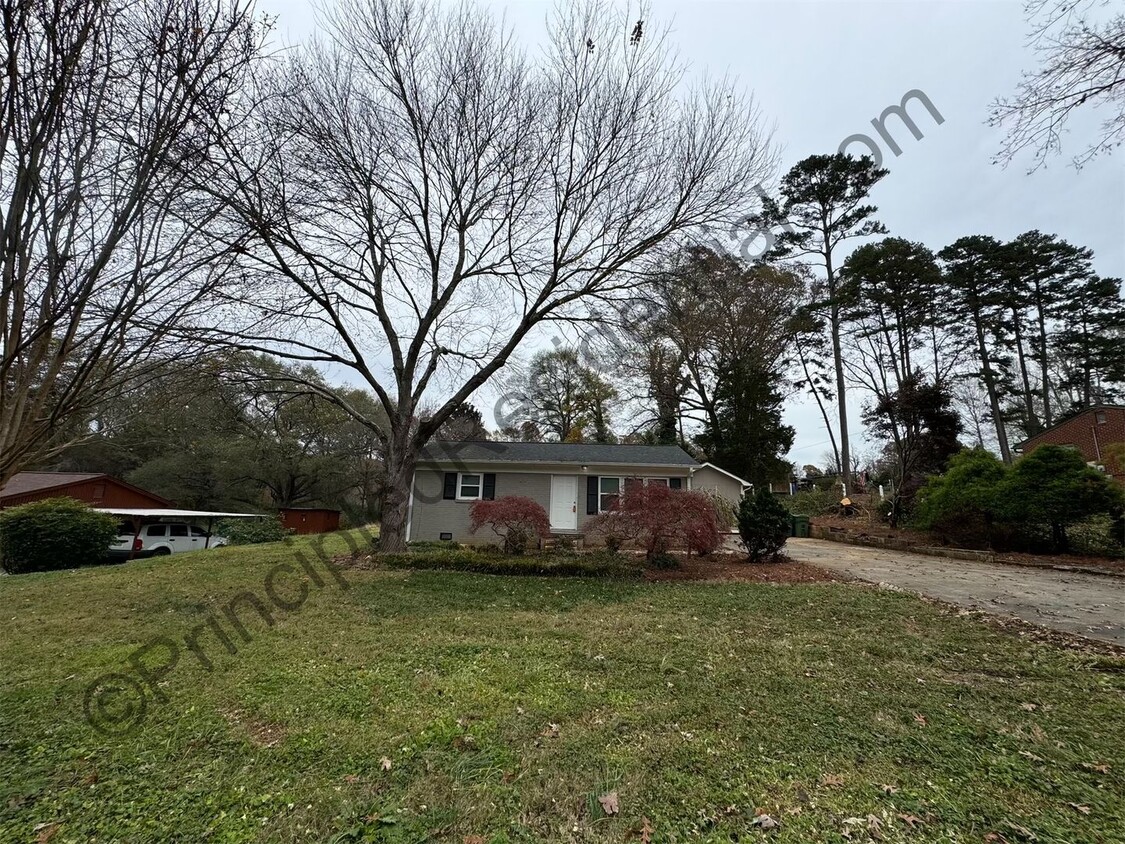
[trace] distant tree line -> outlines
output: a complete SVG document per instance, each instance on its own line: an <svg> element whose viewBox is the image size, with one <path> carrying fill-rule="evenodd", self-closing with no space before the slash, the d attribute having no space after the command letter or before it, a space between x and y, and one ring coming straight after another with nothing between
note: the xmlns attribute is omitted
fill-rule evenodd
<svg viewBox="0 0 1125 844"><path fill-rule="evenodd" d="M777 199L768 199L755 221L774 227L774 247L754 263L704 246L689 246L671 254L645 281L639 307L621 309L611 332L594 332L595 341L539 353L521 376L506 384L524 415L502 433L511 438L676 443L757 484L786 480L794 469L781 458L792 444L793 431L781 422L781 402L796 390L807 392L820 408L831 443L831 472L848 479L858 471L845 400L850 389L866 397L863 422L884 451L867 469L893 490L892 520L906 512L916 490L967 442L994 450L1010 464L1014 445L1086 406L1119 401L1125 391L1125 310L1120 281L1094 272L1092 252L1054 235L1031 230L1006 242L984 235L966 236L934 253L925 244L887 235L868 196L887 172L866 158L836 155L810 156L783 178ZM860 238L867 241L844 256L843 243Z"/></svg>
<svg viewBox="0 0 1125 844"><path fill-rule="evenodd" d="M327 506L342 509L354 521L362 523L377 517L385 483L380 439L366 426L313 391L296 391L297 379L327 385L318 373L293 367L264 356L235 353L210 355L191 368L183 368L100 409L88 422L96 431L41 466L62 470L107 472L164 496L187 508L264 511L280 507ZM364 391L337 386L340 394L376 417L379 411L372 397Z"/></svg>

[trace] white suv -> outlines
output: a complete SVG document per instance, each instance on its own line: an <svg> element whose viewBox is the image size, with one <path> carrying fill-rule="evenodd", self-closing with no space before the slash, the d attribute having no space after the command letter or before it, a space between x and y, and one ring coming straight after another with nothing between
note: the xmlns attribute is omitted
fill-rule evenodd
<svg viewBox="0 0 1125 844"><path fill-rule="evenodd" d="M127 521L120 524L117 538L109 550L113 556L127 556L131 553L134 558L172 554L201 549L222 547L228 544L227 538L211 534L209 543L207 531L201 527L181 522L161 522L144 525L134 538L134 526Z"/></svg>

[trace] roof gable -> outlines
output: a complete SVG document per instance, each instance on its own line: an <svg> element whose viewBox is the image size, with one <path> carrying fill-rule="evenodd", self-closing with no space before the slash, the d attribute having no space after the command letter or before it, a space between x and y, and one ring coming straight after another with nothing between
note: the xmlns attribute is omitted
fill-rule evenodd
<svg viewBox="0 0 1125 844"><path fill-rule="evenodd" d="M169 505L173 502L166 498L104 473L27 471L16 473L0 490L0 500L17 497L29 494L63 488L77 484L98 480L127 489L158 502Z"/></svg>
<svg viewBox="0 0 1125 844"><path fill-rule="evenodd" d="M107 477L100 473L54 472L44 472L29 471L16 473L0 490L0 498L16 496L70 485L76 483Z"/></svg>

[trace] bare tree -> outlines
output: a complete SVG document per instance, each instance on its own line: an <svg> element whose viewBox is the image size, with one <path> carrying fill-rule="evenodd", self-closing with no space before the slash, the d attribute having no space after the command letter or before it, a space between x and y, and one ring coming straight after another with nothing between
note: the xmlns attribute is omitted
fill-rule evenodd
<svg viewBox="0 0 1125 844"><path fill-rule="evenodd" d="M139 386L191 346L169 337L169 328L205 302L215 274L208 268L212 255L202 247L197 226L216 206L188 187L188 174L206 159L225 131L224 113L259 53L264 28L256 23L250 6L242 0L0 0L5 71L0 87L0 233L0 484L25 465L47 458L84 435L88 412L120 390Z"/></svg>
<svg viewBox="0 0 1125 844"><path fill-rule="evenodd" d="M241 293L213 335L236 346L351 369L377 394L387 414L386 452L389 493L383 509L381 547L390 551L403 546L409 488L419 448L455 409L496 373L535 327L552 320L582 320L589 301L610 298L632 287L636 272L661 245L708 222L728 222L753 204L752 186L772 171L772 155L753 103L729 81L689 83L660 31L647 22L643 30L602 4L560 5L541 58L529 59L487 13L469 4L452 9L412 0L344 0L330 18L327 40L296 52L283 71L256 131L229 145L227 167L210 176L215 192L229 201L228 230L253 232L242 252ZM427 396L445 400L423 420L417 412Z"/></svg>
<svg viewBox="0 0 1125 844"><path fill-rule="evenodd" d="M1034 154L1032 170L1044 165L1048 157L1061 151L1064 128L1072 113L1087 104L1102 105L1107 111L1098 137L1072 160L1079 167L1100 154L1108 152L1125 141L1125 14L1117 12L1100 21L1096 10L1109 8L1109 0L1031 0L1025 4L1027 19L1032 28L1030 41L1041 61L1038 69L1024 74L1014 97L998 99L993 103L989 123L995 126L1008 125L1008 132L997 159L1005 163L1029 148Z"/></svg>
<svg viewBox="0 0 1125 844"><path fill-rule="evenodd" d="M719 385L726 369L735 361L751 363L771 373L788 369L790 324L795 311L807 300L805 279L788 268L747 264L734 256L717 254L706 248L692 247L681 253L657 275L649 289L651 306L644 324L637 326L639 347L635 353L650 358L654 341L667 352L662 360L679 362L673 377L680 387L676 405L681 419L692 424L719 427Z"/></svg>

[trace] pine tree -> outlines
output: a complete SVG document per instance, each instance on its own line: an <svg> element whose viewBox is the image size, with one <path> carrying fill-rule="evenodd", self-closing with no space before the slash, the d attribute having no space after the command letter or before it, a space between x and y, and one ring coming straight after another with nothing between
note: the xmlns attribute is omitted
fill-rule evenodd
<svg viewBox="0 0 1125 844"><path fill-rule="evenodd" d="M984 236L967 236L959 239L939 253L944 269L942 278L949 304L949 330L971 349L974 363L969 375L980 379L984 386L1001 456L1007 464L1012 459L1003 412L1004 383L1007 379L1006 364L1002 349L1008 341L1008 333L1003 316L1003 290L1000 265L1002 246L995 238Z"/></svg>
<svg viewBox="0 0 1125 844"><path fill-rule="evenodd" d="M840 443L840 463L846 478L851 469L846 396L846 385L841 338L842 323L841 304L838 297L838 249L845 240L886 233L885 227L872 218L878 208L867 203L871 188L889 172L879 167L867 155L858 159L841 153L830 155L813 155L799 162L785 176L780 187L781 203L768 198L763 200L763 212L752 220L760 226L783 230L776 235L776 244L768 257L809 257L824 269L826 301L821 306L827 313L835 373Z"/></svg>
<svg viewBox="0 0 1125 844"><path fill-rule="evenodd" d="M768 487L772 481L787 479L790 469L789 465L782 457L792 445L795 431L781 421L782 397L779 388L780 376L746 360L729 361L720 368L717 391L715 420L706 422L702 433L696 437L696 443L713 463L757 485Z"/></svg>

